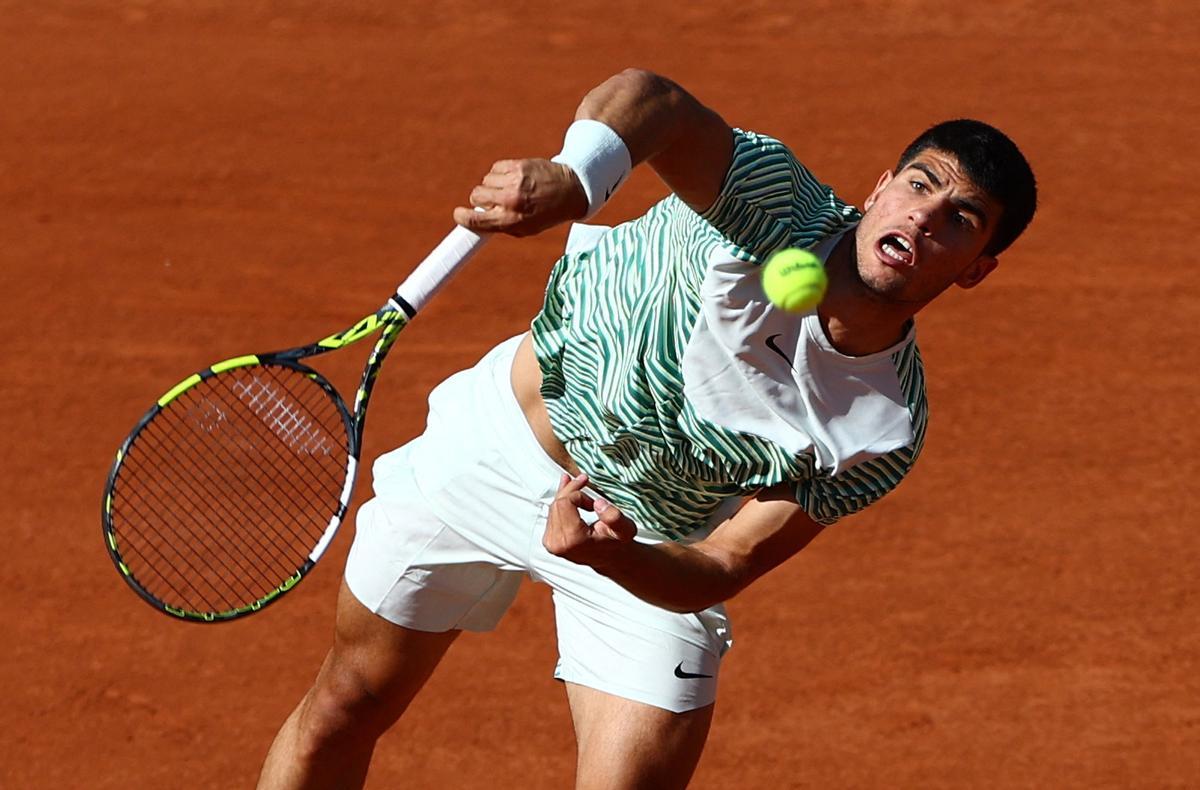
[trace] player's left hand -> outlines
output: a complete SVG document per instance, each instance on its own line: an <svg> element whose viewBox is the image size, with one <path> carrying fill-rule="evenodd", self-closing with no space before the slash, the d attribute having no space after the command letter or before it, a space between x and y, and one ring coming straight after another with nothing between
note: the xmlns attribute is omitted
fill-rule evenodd
<svg viewBox="0 0 1200 790"><path fill-rule="evenodd" d="M632 541L637 532L635 524L615 506L602 498L590 496L583 490L589 480L585 473L573 478L565 474L561 478L558 493L550 508L542 543L550 553L577 563L600 568ZM598 518L594 523L588 524L580 516L579 510L595 512Z"/></svg>
<svg viewBox="0 0 1200 790"><path fill-rule="evenodd" d="M543 159L498 160L470 194L470 207L458 207L453 211L456 223L476 232L496 232L516 236L533 235L561 223L582 218L587 213L587 198L579 179L568 166Z"/></svg>

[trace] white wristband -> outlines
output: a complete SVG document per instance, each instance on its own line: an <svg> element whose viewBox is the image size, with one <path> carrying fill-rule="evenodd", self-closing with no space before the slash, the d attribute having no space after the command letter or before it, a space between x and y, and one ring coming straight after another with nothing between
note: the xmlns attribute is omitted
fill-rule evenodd
<svg viewBox="0 0 1200 790"><path fill-rule="evenodd" d="M598 212L626 178L632 169L631 156L624 142L611 128L598 121L586 119L573 122L566 132L562 151L550 160L554 162L567 165L579 178L588 201L588 210L585 218L590 217Z"/></svg>

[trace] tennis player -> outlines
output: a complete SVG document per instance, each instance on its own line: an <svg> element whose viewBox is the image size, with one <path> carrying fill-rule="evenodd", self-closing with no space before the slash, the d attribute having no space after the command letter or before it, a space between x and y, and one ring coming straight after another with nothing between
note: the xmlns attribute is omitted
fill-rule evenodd
<svg viewBox="0 0 1200 790"><path fill-rule="evenodd" d="M1037 187L1027 162L1009 138L981 122L962 120L937 125L919 137L879 179L860 212L821 183L778 140L731 127L677 85L658 75L630 69L604 82L585 96L558 157L498 161L454 216L470 229L523 236L595 214L636 164L649 163L673 193L639 218L613 228L575 224L529 332L496 345L474 368L453 375L431 393L426 433L374 463L374 498L362 505L338 605L335 642L313 686L284 724L265 760L261 788L361 786L377 739L402 714L461 630L494 629L526 576L552 588L560 655L554 676L564 682L578 742L577 788L681 788L690 780L710 728L721 661L732 641L723 602L809 544L823 528L870 505L901 482L920 452L928 413L913 316L950 287L975 288L1034 215ZM830 282L824 303L808 315L785 314L763 300L757 268L771 252L785 247L811 248L824 262Z"/></svg>

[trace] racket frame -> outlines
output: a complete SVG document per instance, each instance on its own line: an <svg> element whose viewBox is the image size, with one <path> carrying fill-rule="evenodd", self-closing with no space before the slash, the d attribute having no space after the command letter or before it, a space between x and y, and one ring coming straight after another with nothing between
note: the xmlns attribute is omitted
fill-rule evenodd
<svg viewBox="0 0 1200 790"><path fill-rule="evenodd" d="M166 392L141 418L118 450L108 476L101 505L105 547L120 575L135 592L155 609L188 622L225 622L259 611L296 586L318 562L340 527L352 498L365 423L366 409L380 368L400 332L459 269L467 263L490 237L457 226L421 261L381 308L348 328L309 345L279 351L230 358L195 373ZM302 371L324 388L347 424L348 450L347 473L338 508L322 536L299 569L267 594L247 604L220 612L195 612L172 607L144 589L124 562L112 516L113 491L118 490L120 472L141 431L179 396L202 381L231 369L260 364L285 365ZM364 367L352 415L337 390L317 372L300 361L350 345L378 331L382 331Z"/></svg>
<svg viewBox="0 0 1200 790"><path fill-rule="evenodd" d="M393 296L383 307L344 330L308 345L277 351L233 357L198 371L171 388L152 405L121 444L107 478L102 505L102 525L105 547L121 578L146 602L163 613L188 622L210 623L232 620L257 612L297 585L319 561L343 522L353 496L368 404L381 366L400 332L416 313L401 297ZM338 410L347 434L347 477L340 496L338 508L317 543L300 566L265 595L248 604L222 611L194 611L172 606L151 593L137 579L122 557L112 513L112 504L123 464L146 426L181 395L206 380L232 369L267 365L275 365L298 370L322 388ZM366 363L356 394L353 414L335 387L321 374L301 361L348 346L381 331Z"/></svg>

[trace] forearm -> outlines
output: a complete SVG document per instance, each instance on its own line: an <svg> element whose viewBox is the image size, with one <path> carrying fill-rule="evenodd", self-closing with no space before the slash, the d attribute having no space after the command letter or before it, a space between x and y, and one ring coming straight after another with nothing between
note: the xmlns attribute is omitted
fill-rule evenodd
<svg viewBox="0 0 1200 790"><path fill-rule="evenodd" d="M551 554L591 567L645 601L675 612L697 612L728 599L807 545L823 528L800 508L788 483L765 490L743 504L734 516L721 523L703 540L690 544L667 542L648 544L635 541L637 526L613 504L584 492L589 479L585 473L572 478L563 474L556 497L549 510L542 544ZM580 512L593 511L597 519L585 524Z"/></svg>
<svg viewBox="0 0 1200 790"><path fill-rule="evenodd" d="M633 542L608 546L605 556L590 564L597 572L613 580L638 597L664 609L679 612L698 612L733 597L744 585L736 563L709 549L702 543L687 545L669 542L654 544Z"/></svg>

